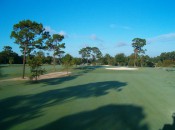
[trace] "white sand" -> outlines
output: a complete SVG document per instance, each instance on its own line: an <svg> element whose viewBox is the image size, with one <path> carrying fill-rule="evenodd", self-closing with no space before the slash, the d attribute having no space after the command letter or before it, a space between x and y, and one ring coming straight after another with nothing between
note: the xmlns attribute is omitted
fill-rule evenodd
<svg viewBox="0 0 175 130"><path fill-rule="evenodd" d="M138 68L134 68L122 67L118 67L114 68L107 68L105 69L112 70L138 70Z"/></svg>
<svg viewBox="0 0 175 130"><path fill-rule="evenodd" d="M101 65L104 66L112 66L110 65Z"/></svg>

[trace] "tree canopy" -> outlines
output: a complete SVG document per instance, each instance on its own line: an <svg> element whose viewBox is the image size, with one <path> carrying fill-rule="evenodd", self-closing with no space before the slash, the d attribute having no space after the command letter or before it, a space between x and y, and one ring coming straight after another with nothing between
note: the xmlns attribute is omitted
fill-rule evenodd
<svg viewBox="0 0 175 130"><path fill-rule="evenodd" d="M102 57L102 54L98 47L84 47L86 48L82 48L79 52L79 53L82 57L82 59L85 59L86 57L87 62L87 64L90 59L92 63L93 62L96 62L96 60Z"/></svg>
<svg viewBox="0 0 175 130"><path fill-rule="evenodd" d="M60 43L64 38L64 36L59 34L54 34L50 37L49 38L46 42L46 48L49 50L53 51L53 58L54 70L57 70L55 69L56 61L56 57L55 59L56 56L60 57L63 53L64 55L64 51L61 50L65 48L65 43Z"/></svg>
<svg viewBox="0 0 175 130"><path fill-rule="evenodd" d="M42 24L34 21L27 20L23 20L13 26L13 31L12 29L11 35L10 37L15 39L15 43L20 45L21 50L22 48L23 58L23 73L22 78L24 78L25 74L25 68L26 58L26 54L30 54L32 50L34 50L36 48L42 49L43 48L43 44L44 40L48 38L49 34L50 33L46 32Z"/></svg>

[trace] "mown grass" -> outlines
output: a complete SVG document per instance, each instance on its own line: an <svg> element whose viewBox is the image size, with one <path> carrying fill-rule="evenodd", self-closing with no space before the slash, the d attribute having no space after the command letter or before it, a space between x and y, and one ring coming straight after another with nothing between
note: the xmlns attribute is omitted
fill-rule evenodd
<svg viewBox="0 0 175 130"><path fill-rule="evenodd" d="M14 64L10 65L0 65L0 79L6 79L18 77L22 77L23 65L21 64ZM43 65L42 68L45 68L46 72L47 73L54 72L54 68L53 65ZM29 77L30 75L30 68L27 64L26 67L25 72L25 76ZM56 67L56 71L60 71L64 68L60 65L57 65Z"/></svg>
<svg viewBox="0 0 175 130"><path fill-rule="evenodd" d="M79 68L73 70L71 76L59 78L43 80L36 83L32 83L24 81L16 81L0 82L0 124L0 128L4 130L10 129L11 130L24 130L28 129L45 130L68 130L72 129L81 130L107 130L105 129L114 130L159 130L166 124L171 124L173 121L171 116L175 111L175 105L174 101L175 95L175 72L173 71L168 72L167 70L152 68L141 68L137 71L119 71L107 70L103 67L88 67L83 69Z"/></svg>

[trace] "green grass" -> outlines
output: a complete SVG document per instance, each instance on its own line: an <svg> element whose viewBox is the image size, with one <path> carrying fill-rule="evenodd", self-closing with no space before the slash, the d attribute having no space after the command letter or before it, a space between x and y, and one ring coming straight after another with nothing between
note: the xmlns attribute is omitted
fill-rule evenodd
<svg viewBox="0 0 175 130"><path fill-rule="evenodd" d="M41 130L159 130L166 124L170 124L173 122L172 115L175 111L175 105L174 101L175 97L175 72L171 71L169 72L163 69L149 68L141 68L137 71L119 71L107 70L102 67L92 67L84 69L75 69L71 76L59 78L43 80L37 83L32 83L24 81L0 81L0 128L3 130L34 130L32 129Z"/></svg>
<svg viewBox="0 0 175 130"><path fill-rule="evenodd" d="M0 79L6 79L18 77L22 77L22 73L23 65L21 64L16 64L14 65L0 65ZM41 67L46 69L46 73L53 72L54 72L54 68L53 65L44 65ZM25 76L29 77L30 75L30 69L28 65L26 65ZM59 65L56 66L56 71L59 71L63 69L63 67Z"/></svg>

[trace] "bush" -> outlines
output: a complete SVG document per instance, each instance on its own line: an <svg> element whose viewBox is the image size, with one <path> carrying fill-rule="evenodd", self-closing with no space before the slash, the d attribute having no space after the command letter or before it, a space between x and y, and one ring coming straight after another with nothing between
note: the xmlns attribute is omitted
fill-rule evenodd
<svg viewBox="0 0 175 130"><path fill-rule="evenodd" d="M30 79L33 80L33 77L36 81L39 76L44 74L45 72L46 74L46 70L40 66L44 65L42 64L42 60L41 56L37 55L39 56L32 57L34 58L28 60L28 63L30 67L31 74Z"/></svg>

